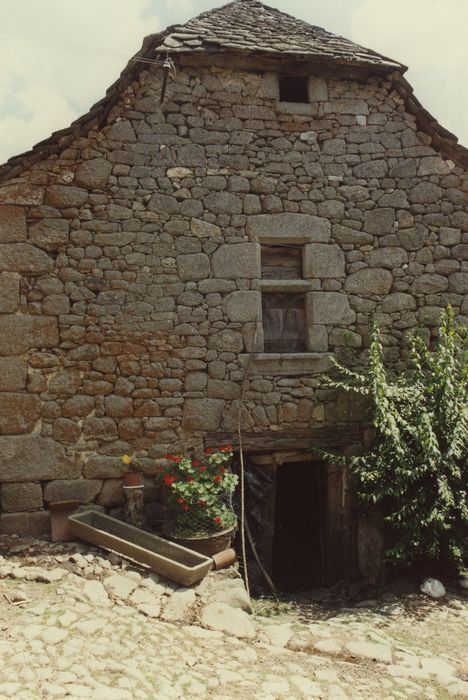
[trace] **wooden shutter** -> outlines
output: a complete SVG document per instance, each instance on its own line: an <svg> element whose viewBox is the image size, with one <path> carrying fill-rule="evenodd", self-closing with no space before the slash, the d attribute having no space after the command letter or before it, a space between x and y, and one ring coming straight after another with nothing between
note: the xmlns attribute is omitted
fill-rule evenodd
<svg viewBox="0 0 468 700"><path fill-rule="evenodd" d="M261 253L262 279L273 279L277 280L290 279L302 279L302 248L294 246L263 245Z"/></svg>
<svg viewBox="0 0 468 700"><path fill-rule="evenodd" d="M283 353L306 352L305 333L305 295L289 293L263 293L262 298L264 342L264 352L269 353Z"/></svg>

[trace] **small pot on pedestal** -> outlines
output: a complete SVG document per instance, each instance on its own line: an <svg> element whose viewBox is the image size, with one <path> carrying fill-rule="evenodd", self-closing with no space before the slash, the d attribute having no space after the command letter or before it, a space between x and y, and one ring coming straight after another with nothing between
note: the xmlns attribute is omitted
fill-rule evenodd
<svg viewBox="0 0 468 700"><path fill-rule="evenodd" d="M139 472L125 472L124 475L124 486L131 487L142 486L142 474Z"/></svg>

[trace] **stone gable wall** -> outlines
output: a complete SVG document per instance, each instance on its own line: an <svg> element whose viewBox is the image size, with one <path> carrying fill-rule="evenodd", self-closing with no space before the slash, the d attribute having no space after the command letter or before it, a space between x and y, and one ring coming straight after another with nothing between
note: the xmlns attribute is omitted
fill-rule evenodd
<svg viewBox="0 0 468 700"><path fill-rule="evenodd" d="M468 315L468 227L466 174L454 163L439 156L387 80L362 83L313 77L309 82L310 105L278 104L277 76L228 69L180 67L160 108L160 73L143 72L110 114L108 127L93 130L57 156L41 162L0 187L0 459L1 507L0 530L37 529L45 526L44 501L74 497L110 508L121 501L120 455L135 449L148 449L147 476L155 473L165 453L201 447L206 433L236 430L241 396L244 389L243 429L277 434L358 420L358 410L321 388L320 373L329 367L329 353L361 356L368 341L368 322L371 314L381 323L390 358L397 360L407 332L419 324L433 330L442 308L449 302L465 320ZM272 359L262 355L261 292L267 288L261 278L261 244L267 240L304 246L302 291L306 294L307 355Z"/></svg>

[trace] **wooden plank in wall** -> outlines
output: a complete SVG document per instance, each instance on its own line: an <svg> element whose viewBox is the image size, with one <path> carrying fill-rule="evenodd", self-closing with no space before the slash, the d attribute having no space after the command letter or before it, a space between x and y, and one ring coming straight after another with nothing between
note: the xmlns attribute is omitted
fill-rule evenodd
<svg viewBox="0 0 468 700"><path fill-rule="evenodd" d="M278 450L306 450L315 447L340 450L358 442L360 438L360 428L358 424L342 426L330 426L296 431L292 430L287 433L281 432L266 431L255 433L242 433L242 439L243 449L247 452L266 453ZM232 444L235 450L239 448L238 433L231 431L221 431L205 436L205 447L215 447L227 444Z"/></svg>

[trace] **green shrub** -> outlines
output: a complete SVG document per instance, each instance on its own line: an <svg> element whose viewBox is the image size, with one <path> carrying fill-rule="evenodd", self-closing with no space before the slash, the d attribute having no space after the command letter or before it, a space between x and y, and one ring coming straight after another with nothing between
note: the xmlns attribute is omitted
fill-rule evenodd
<svg viewBox="0 0 468 700"><path fill-rule="evenodd" d="M368 366L364 372L353 371L336 362L338 378L328 377L327 384L335 388L367 396L370 400L375 437L370 450L362 455L337 458L349 466L356 479L359 498L364 505L378 504L386 522L387 560L392 565L403 566L423 563L442 564L460 570L466 562L468 525L468 403L467 329L456 325L450 307L442 316L437 347L432 353L416 333L409 340L409 357L404 370L394 377L386 370L380 333L376 323L372 327Z"/></svg>

